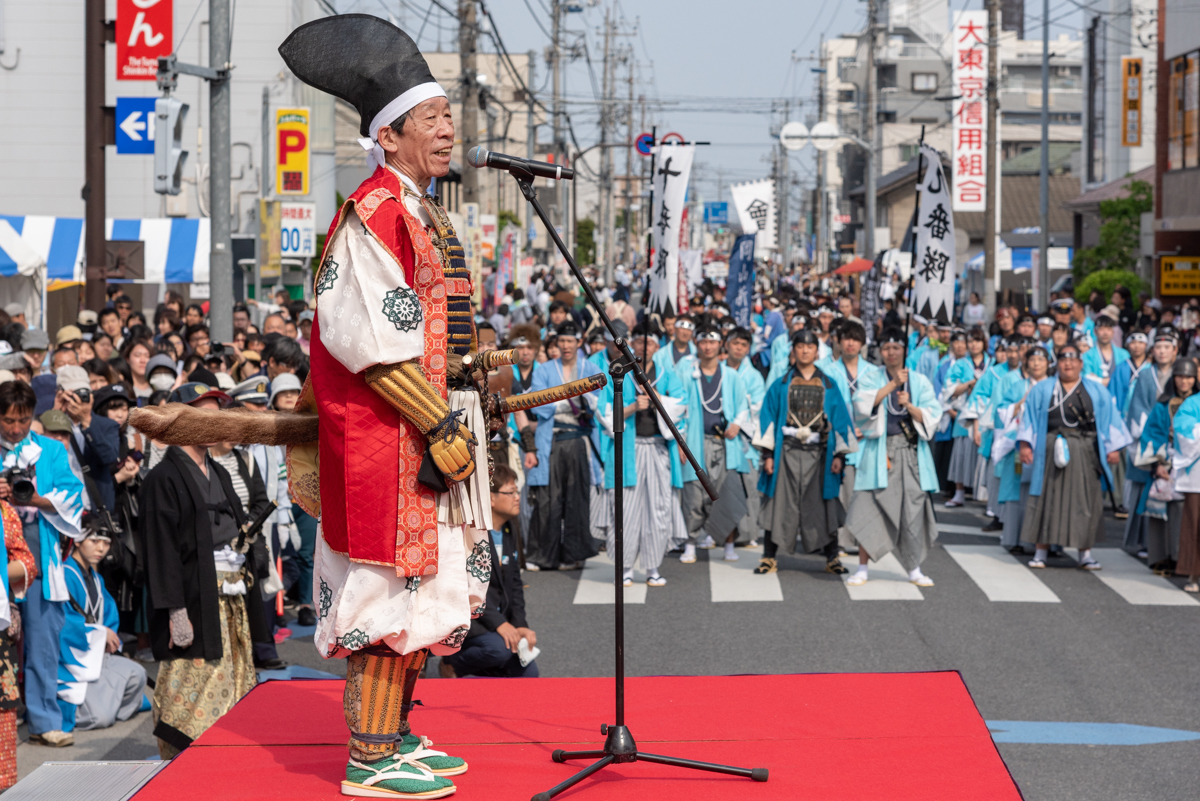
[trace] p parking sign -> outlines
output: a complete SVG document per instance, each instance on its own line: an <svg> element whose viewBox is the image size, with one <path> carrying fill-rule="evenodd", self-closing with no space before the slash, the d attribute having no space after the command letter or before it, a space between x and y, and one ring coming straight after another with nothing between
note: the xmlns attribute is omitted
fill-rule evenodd
<svg viewBox="0 0 1200 801"><path fill-rule="evenodd" d="M310 161L310 110L306 108L282 108L276 110L276 193L280 195L309 195Z"/></svg>

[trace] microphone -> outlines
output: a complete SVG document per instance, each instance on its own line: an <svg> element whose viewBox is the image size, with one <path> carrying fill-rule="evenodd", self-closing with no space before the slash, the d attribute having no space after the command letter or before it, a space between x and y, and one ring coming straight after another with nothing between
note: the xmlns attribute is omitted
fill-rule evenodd
<svg viewBox="0 0 1200 801"><path fill-rule="evenodd" d="M476 146L468 152L466 159L469 164L477 169L487 167L507 170L516 177L521 178L531 176L548 178L554 180L573 180L575 170L554 164L529 160L512 156L491 152L480 146Z"/></svg>

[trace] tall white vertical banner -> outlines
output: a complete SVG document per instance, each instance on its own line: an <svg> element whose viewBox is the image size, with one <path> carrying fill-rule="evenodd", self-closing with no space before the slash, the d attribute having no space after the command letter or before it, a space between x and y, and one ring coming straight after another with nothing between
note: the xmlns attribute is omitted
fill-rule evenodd
<svg viewBox="0 0 1200 801"><path fill-rule="evenodd" d="M952 94L959 97L954 102L952 138L953 211L984 211L987 191L986 146L987 141L988 11L964 11L956 13L952 38Z"/></svg>
<svg viewBox="0 0 1200 801"><path fill-rule="evenodd" d="M956 242L950 196L939 153L924 143L921 147L921 162L924 172L918 185L919 197L919 208L916 220L916 258L914 280L914 310L927 319L950 324L954 313L955 261Z"/></svg>
<svg viewBox="0 0 1200 801"><path fill-rule="evenodd" d="M730 189L743 231L747 234L757 234L755 251L757 256L776 248L776 203L775 182L769 178L757 181L732 185Z"/></svg>
<svg viewBox="0 0 1200 801"><path fill-rule="evenodd" d="M650 293L649 308L651 312L661 313L668 309L679 311L681 300L678 295L679 275L680 239L684 216L686 193L696 146L664 144L657 146L654 160L652 221L654 256L650 268ZM688 305L683 298L684 309Z"/></svg>

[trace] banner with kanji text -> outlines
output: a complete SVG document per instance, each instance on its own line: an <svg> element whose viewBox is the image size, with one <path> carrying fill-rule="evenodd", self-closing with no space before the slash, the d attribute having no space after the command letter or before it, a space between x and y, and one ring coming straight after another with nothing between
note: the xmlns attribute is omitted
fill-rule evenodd
<svg viewBox="0 0 1200 801"><path fill-rule="evenodd" d="M922 143L920 161L925 173L918 178L918 211L915 224L916 228L914 287L914 310L930 321L949 323L953 320L956 271L955 266L956 243L950 194L940 156L935 149Z"/></svg>
<svg viewBox="0 0 1200 801"><path fill-rule="evenodd" d="M695 145L659 144L655 149L654 173L652 182L653 200L651 225L654 254L649 267L650 294L648 308L653 313L663 313L668 310L678 311L681 303L687 309L687 299L678 297L680 238L684 217L687 189L695 151Z"/></svg>

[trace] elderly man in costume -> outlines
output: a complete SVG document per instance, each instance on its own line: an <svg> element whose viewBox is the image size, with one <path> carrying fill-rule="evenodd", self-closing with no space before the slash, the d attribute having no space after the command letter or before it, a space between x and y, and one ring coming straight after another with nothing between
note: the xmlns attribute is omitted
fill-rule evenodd
<svg viewBox="0 0 1200 801"><path fill-rule="evenodd" d="M847 512L846 527L860 546L858 570L845 581L856 586L868 581L868 562L893 551L914 584L927 588L934 583L919 569L937 535L937 523L929 493L937 491L938 481L929 444L937 430L943 410L930 381L922 373L904 367L906 336L895 328L881 333L880 349L885 369L862 377L854 397L856 424L863 432L862 453L855 479L855 495Z"/></svg>
<svg viewBox="0 0 1200 801"><path fill-rule="evenodd" d="M1025 512L1021 540L1036 543L1036 551L1029 567L1044 568L1050 545L1079 548L1079 568L1098 571L1101 565L1090 555L1093 544L1102 536L1103 514L1103 483L1112 481L1110 467L1132 440L1105 386L1097 378L1081 375L1081 358L1078 347L1071 343L1060 350L1057 376L1040 381L1029 391L1021 415L1017 438L1023 470L1030 470L1029 503Z"/></svg>
<svg viewBox="0 0 1200 801"><path fill-rule="evenodd" d="M484 605L490 570L487 532L491 527L487 469L476 469L475 451L486 439L480 398L463 386L461 362L475 347L469 271L445 210L426 192L433 178L447 175L455 133L449 102L411 38L384 20L368 15L340 15L296 28L279 50L298 78L357 107L372 174L344 203L331 227L315 283L317 312L312 334L311 400L319 416L319 493L312 491L313 474L294 470L290 480L302 506L321 517L315 564L318 610L315 644L324 657L348 659L344 707L351 736L344 795L435 799L456 791L449 777L467 771L465 761L430 749L428 739L412 735L408 721L415 683L429 653L448 656L459 648Z"/></svg>

